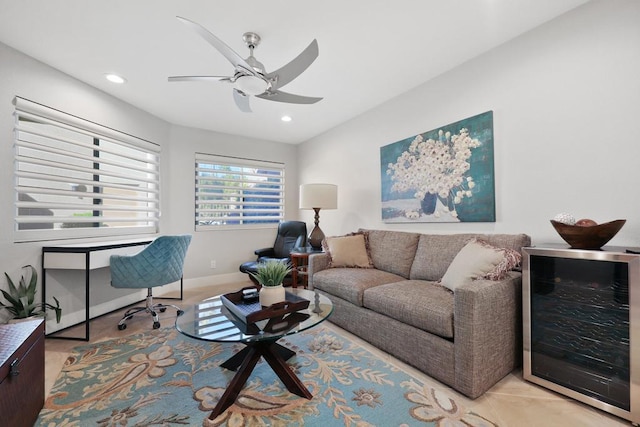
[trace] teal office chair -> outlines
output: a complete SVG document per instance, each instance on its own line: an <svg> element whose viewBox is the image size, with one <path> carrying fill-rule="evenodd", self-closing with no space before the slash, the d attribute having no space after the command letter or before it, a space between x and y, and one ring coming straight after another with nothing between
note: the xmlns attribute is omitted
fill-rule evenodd
<svg viewBox="0 0 640 427"><path fill-rule="evenodd" d="M152 287L165 285L180 280L182 287L183 265L187 250L191 240L191 235L180 235L176 236L160 236L139 253L130 256L122 255L112 255L110 259L111 285L116 288L147 288L146 307L135 307L127 310L118 324L118 329L123 330L127 328L125 322L131 319L134 314L143 311L151 314L153 318L153 328L156 329L160 327L157 311L164 312L168 306L175 308L179 317L183 312L180 308L172 304L153 304Z"/></svg>

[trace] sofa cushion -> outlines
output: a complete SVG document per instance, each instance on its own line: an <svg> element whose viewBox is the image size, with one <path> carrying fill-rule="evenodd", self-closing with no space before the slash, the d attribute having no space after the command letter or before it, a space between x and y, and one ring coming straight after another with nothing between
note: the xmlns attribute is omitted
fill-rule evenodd
<svg viewBox="0 0 640 427"><path fill-rule="evenodd" d="M441 280L441 284L449 289L453 290L475 279L488 278L492 280L499 280L505 277L508 271L519 265L521 257L520 253L511 249L497 248L479 239L473 239L466 245L465 245L455 257Z"/></svg>
<svg viewBox="0 0 640 427"><path fill-rule="evenodd" d="M521 248L531 244L530 237L524 234L519 234L515 235L509 234L478 234L464 233L462 234L455 234L441 235L425 234L421 235L416 252L415 259L413 262L409 278L415 280L420 280L437 281L441 280L453 260L458 253L471 239L476 238L480 239L496 247L512 249L521 252Z"/></svg>
<svg viewBox="0 0 640 427"><path fill-rule="evenodd" d="M330 267L345 267L368 268L373 268L369 253L366 237L365 233L353 233L345 236L327 237L322 243L324 251L330 256Z"/></svg>
<svg viewBox="0 0 640 427"><path fill-rule="evenodd" d="M363 306L369 309L420 329L447 338L453 338L454 334L453 318L454 296L452 292L434 282L406 280L401 282L382 285L367 289L364 293Z"/></svg>
<svg viewBox="0 0 640 427"><path fill-rule="evenodd" d="M331 268L317 272L313 276L313 286L327 293L343 299L355 305L359 306L363 306L363 294L365 290L384 284L397 282L405 279L402 277L388 272L372 269L338 268Z"/></svg>
<svg viewBox="0 0 640 427"><path fill-rule="evenodd" d="M395 231L379 230L361 230L367 232L371 259L376 269L385 271L399 275L405 278L409 278L412 264L414 260L420 236L421 234Z"/></svg>

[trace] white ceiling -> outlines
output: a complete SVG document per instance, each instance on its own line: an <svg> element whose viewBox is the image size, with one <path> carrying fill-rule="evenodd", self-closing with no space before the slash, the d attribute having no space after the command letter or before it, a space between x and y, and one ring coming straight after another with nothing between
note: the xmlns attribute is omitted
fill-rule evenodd
<svg viewBox="0 0 640 427"><path fill-rule="evenodd" d="M288 143L299 143L324 132L434 77L587 1L579 0L274 0L267 1L154 0L0 0L0 41L74 77L174 124ZM231 64L203 39L177 20L177 15L199 23L220 38L243 57L249 56L241 37L244 32L253 31L262 36L262 44L253 52L269 72L277 69L298 55L314 38L318 40L320 52L318 59L300 76L282 90L300 95L325 97L318 104L296 105L251 98L252 113L242 113L235 106L230 85L217 82L168 82L167 77L173 75L230 75L233 71ZM106 72L115 72L128 78L126 85L115 85L103 79ZM279 118L285 114L292 116L293 122L283 123Z"/></svg>

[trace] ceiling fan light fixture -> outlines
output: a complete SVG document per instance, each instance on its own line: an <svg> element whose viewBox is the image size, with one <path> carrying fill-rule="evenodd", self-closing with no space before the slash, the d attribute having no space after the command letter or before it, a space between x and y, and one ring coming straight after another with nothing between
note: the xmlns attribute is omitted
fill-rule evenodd
<svg viewBox="0 0 640 427"><path fill-rule="evenodd" d="M265 80L260 78L256 76L239 76L236 81L236 85L237 89L248 95L258 95L263 93L268 89L268 84Z"/></svg>

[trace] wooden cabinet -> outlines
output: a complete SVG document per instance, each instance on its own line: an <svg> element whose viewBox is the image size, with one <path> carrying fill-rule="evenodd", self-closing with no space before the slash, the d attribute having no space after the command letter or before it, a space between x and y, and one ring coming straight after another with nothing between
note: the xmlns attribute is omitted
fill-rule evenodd
<svg viewBox="0 0 640 427"><path fill-rule="evenodd" d="M525 379L636 423L640 422L640 308L640 255L628 253L623 249L585 250L545 247L523 248L523 322L524 352L523 375Z"/></svg>
<svg viewBox="0 0 640 427"><path fill-rule="evenodd" d="M34 320L0 326L0 424L13 427L33 426L44 403L44 320Z"/></svg>

